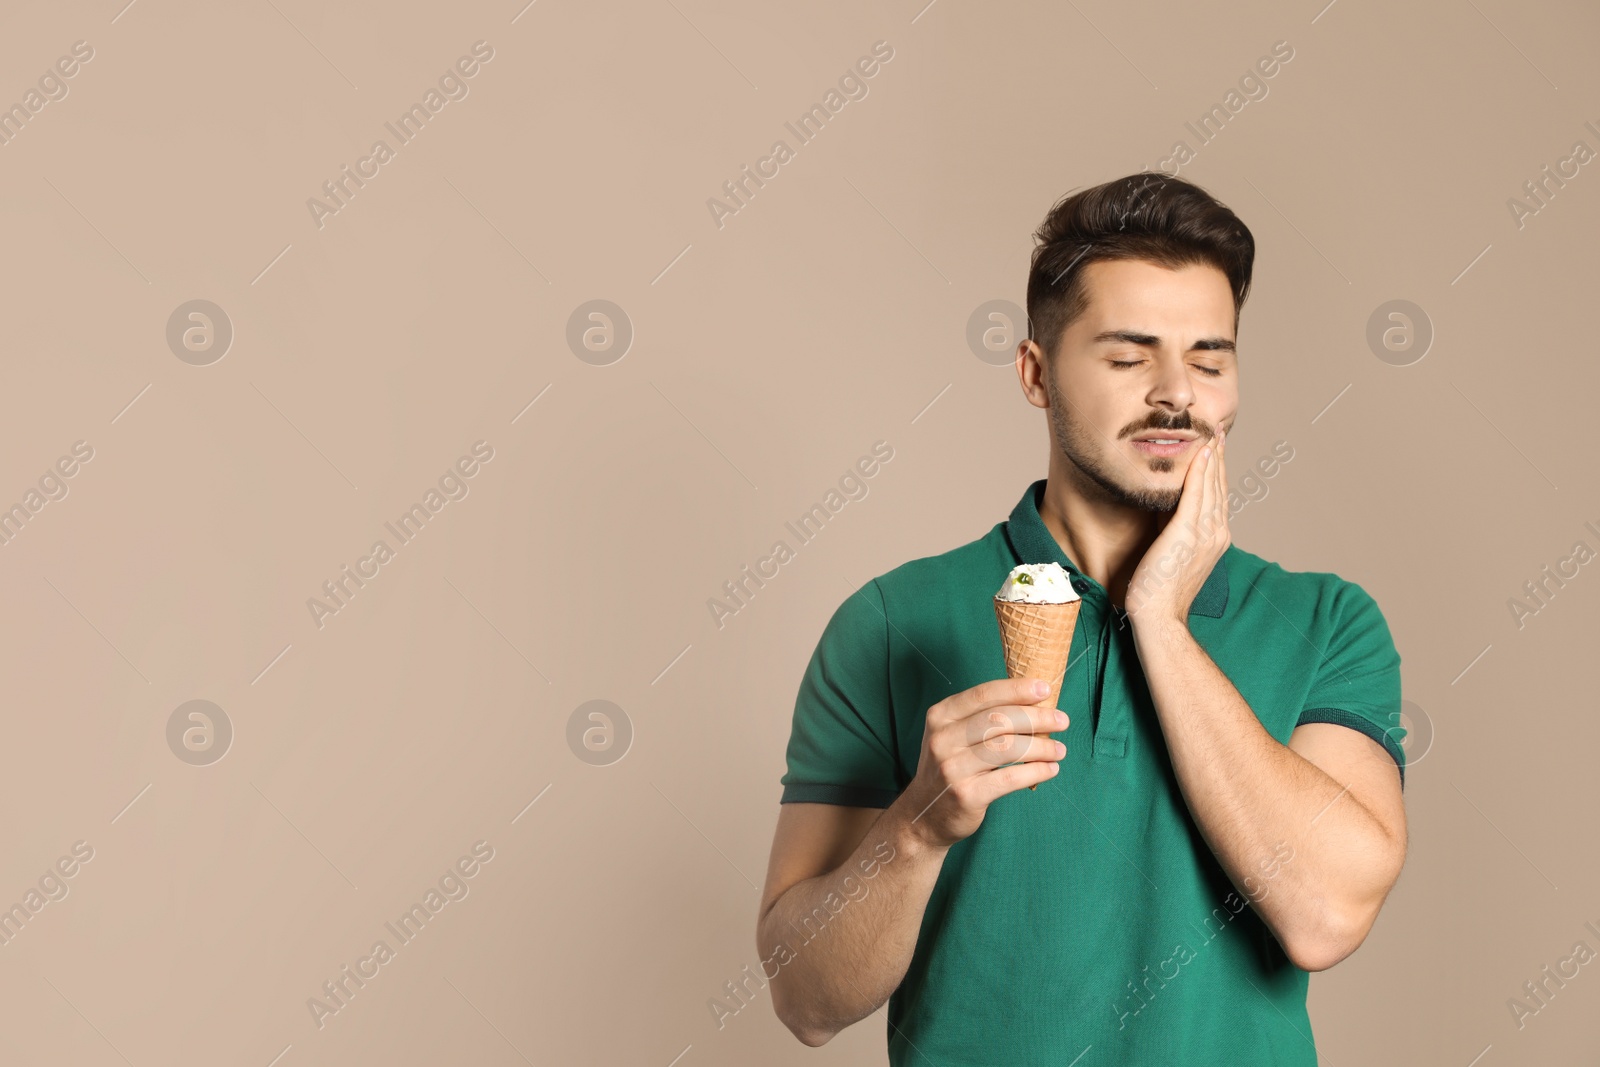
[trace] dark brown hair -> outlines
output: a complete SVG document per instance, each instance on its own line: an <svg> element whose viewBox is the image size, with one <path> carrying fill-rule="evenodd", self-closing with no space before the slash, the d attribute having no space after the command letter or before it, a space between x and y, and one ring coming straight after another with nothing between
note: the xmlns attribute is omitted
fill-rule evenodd
<svg viewBox="0 0 1600 1067"><path fill-rule="evenodd" d="M1066 196L1052 208L1036 233L1027 290L1030 336L1049 358L1067 327L1088 308L1089 295L1082 268L1096 260L1141 259L1172 269L1199 263L1212 265L1228 277L1235 304L1235 329L1250 286L1255 248L1252 233L1229 208L1189 181L1159 173L1140 172Z"/></svg>

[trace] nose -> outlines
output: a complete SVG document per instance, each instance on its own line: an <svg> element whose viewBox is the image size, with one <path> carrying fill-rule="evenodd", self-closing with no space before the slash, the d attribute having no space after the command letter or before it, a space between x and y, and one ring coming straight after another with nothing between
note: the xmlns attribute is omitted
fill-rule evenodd
<svg viewBox="0 0 1600 1067"><path fill-rule="evenodd" d="M1147 400L1153 406L1159 406L1174 414L1180 414L1194 402L1194 391L1191 379L1180 357L1176 360L1158 359L1156 376L1151 385Z"/></svg>

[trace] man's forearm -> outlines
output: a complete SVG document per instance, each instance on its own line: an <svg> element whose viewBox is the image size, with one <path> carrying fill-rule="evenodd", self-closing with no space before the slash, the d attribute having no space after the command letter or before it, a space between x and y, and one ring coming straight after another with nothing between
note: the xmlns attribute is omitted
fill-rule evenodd
<svg viewBox="0 0 1600 1067"><path fill-rule="evenodd" d="M1135 641L1182 793L1206 840L1237 887L1261 881L1260 864L1285 843L1293 849L1293 860L1277 869L1272 887L1258 899L1246 888L1258 912L1296 963L1302 966L1327 958L1332 947L1348 939L1349 916L1373 914L1397 875L1397 844L1382 823L1330 776L1268 734L1249 705L1182 624L1135 625Z"/></svg>
<svg viewBox="0 0 1600 1067"><path fill-rule="evenodd" d="M916 811L909 811L904 793L874 824L846 862L837 869L794 885L775 901L758 925L759 951L777 967L777 976L769 975L774 1007L781 1020L807 1045L819 1045L882 1005L902 981L913 955L924 912L948 849L928 844L917 832Z"/></svg>

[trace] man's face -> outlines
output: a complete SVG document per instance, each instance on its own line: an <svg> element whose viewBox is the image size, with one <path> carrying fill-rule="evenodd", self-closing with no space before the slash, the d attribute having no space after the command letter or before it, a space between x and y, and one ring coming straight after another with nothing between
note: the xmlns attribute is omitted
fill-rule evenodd
<svg viewBox="0 0 1600 1067"><path fill-rule="evenodd" d="M1211 265L1191 265L1174 271L1143 260L1096 261L1084 268L1090 297L1088 311L1069 326L1040 373L1055 445L1064 460L1087 478L1087 488L1099 487L1106 501L1146 511L1175 510L1189 465L1217 431L1232 427L1238 403L1238 372L1234 341L1234 305L1226 276ZM1143 444L1134 440L1152 437L1180 438L1177 445Z"/></svg>

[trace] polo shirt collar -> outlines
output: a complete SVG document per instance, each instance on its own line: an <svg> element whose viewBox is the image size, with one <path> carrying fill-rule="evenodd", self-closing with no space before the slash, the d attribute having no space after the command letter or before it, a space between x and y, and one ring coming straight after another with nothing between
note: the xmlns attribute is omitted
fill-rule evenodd
<svg viewBox="0 0 1600 1067"><path fill-rule="evenodd" d="M1039 505L1043 497L1047 480L1041 479L1030 486L1011 513L1006 526L1006 533L1016 555L1024 563L1058 562L1073 575L1082 576L1082 572L1068 558L1040 516ZM1229 599L1228 552L1224 553L1212 569L1190 608L1190 613L1219 618L1223 616Z"/></svg>

